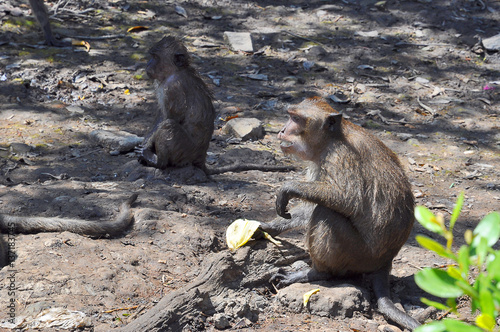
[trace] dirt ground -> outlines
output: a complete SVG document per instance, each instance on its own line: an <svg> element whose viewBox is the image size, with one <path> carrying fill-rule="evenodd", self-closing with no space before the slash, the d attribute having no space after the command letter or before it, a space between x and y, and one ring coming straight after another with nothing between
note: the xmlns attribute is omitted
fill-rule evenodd
<svg viewBox="0 0 500 332"><path fill-rule="evenodd" d="M155 172L137 164L134 153L115 154L96 144L90 137L92 130L101 129L144 135L155 114L153 87L144 71L148 48L165 35L182 37L194 59L194 64L214 93L218 116L208 158L209 165L218 165L237 160L283 164L298 163L282 155L276 135L286 119L286 107L311 96L331 97L330 104L353 122L366 127L398 154L412 183L417 202L448 217L459 192L465 191L465 206L456 228L457 246L461 245L463 231L474 227L483 216L500 207L500 54L483 52L477 40L500 34L500 1L464 0L367 1L363 0L325 1L135 1L76 0L59 9L52 20L55 35L89 41L90 51L83 47L49 48L39 44L43 37L25 1L5 0L19 10L14 13L0 8L0 211L7 214L67 217L106 221L115 217L119 206L133 191L140 195L133 207L136 223L125 237L114 239L94 239L70 233L22 235L15 236L17 260L0 271L0 320L9 319L8 305L13 301L17 318L50 307L82 312L88 320L84 331L107 331L127 325L156 305L166 295L182 288L200 275L202 263L227 249L224 230L234 219L245 218L266 221L275 217L274 204L275 192L284 181L303 177L303 171L284 173L245 172L220 174L208 179L194 169ZM275 291L270 284L262 284L244 294L258 294L262 302L250 317L245 310L228 311L227 307L199 313L184 326L184 330L215 330L214 314L225 312L231 329L274 331L373 331L388 323L376 311L372 297L370 310L346 316L323 317L306 312L294 313L275 302ZM413 315L424 308L419 298L426 295L414 284L413 275L422 267L443 265L444 261L419 247L414 239L417 232L436 237L415 224L413 234L394 261L391 283L393 299ZM259 118L265 124L266 136L258 141L243 141L221 134L219 129L230 116ZM224 31L250 32L256 52L233 52L224 38ZM301 233L280 237L302 247ZM279 250L262 244L254 250ZM264 74L260 80L250 79L247 74ZM9 285L14 281L16 294L9 294ZM369 291L367 282L353 281ZM237 302L243 294L235 292L233 300ZM49 9L59 2L48 0ZM137 25L145 28L126 32Z"/></svg>

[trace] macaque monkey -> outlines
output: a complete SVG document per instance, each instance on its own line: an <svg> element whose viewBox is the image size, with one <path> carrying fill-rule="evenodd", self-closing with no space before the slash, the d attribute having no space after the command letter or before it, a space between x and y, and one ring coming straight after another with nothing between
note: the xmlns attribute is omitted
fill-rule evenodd
<svg viewBox="0 0 500 332"><path fill-rule="evenodd" d="M55 39L52 33L47 9L42 0L29 0L30 5L35 16L41 27L44 34L47 45L52 46L63 46L63 43Z"/></svg>
<svg viewBox="0 0 500 332"><path fill-rule="evenodd" d="M156 43L149 51L151 58L146 67L146 72L155 82L159 113L155 122L149 133L145 136L143 145L137 149L138 159L141 164L161 169L191 165L195 166L201 169L208 175L231 171L257 170L272 171L286 171L294 168L287 166L252 165L233 165L212 169L208 169L206 165L206 155L214 129L215 112L210 91L196 71L191 65L189 53L184 45L174 37L168 36Z"/></svg>
<svg viewBox="0 0 500 332"><path fill-rule="evenodd" d="M276 207L278 215L282 217L262 225L263 230L273 235L301 226L307 229L306 242L312 261L312 269L285 274L278 274L272 278L278 282L278 288L297 282L310 282L340 276L371 274L379 311L387 318L404 327L412 330L420 325L416 320L396 308L390 297L389 276L393 259L409 237L414 221L414 199L410 184L396 155L377 138L364 129L344 119L319 97L308 99L289 109L289 120L278 134L284 154L292 154L310 163L310 182L291 181L284 184L277 194ZM292 198L302 199L306 204L288 212L287 205Z"/></svg>
<svg viewBox="0 0 500 332"><path fill-rule="evenodd" d="M114 221L92 221L77 219L49 218L45 217L23 217L0 214L0 232L4 234L28 234L44 232L61 232L65 231L95 237L105 237L103 236L117 237L123 234L126 230L130 228L134 220L130 208L137 198L138 194L133 194L130 198L121 205L119 214ZM4 240L0 236L0 268L8 264L7 253L7 246Z"/></svg>

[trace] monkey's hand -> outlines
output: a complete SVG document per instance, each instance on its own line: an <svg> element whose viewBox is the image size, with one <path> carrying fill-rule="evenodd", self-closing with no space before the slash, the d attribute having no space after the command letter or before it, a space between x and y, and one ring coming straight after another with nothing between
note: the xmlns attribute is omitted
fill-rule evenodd
<svg viewBox="0 0 500 332"><path fill-rule="evenodd" d="M293 184L288 182L283 185L279 191L277 195L276 204L276 210L278 215L286 219L291 219L291 215L287 210L287 208L289 201L293 196L291 195Z"/></svg>

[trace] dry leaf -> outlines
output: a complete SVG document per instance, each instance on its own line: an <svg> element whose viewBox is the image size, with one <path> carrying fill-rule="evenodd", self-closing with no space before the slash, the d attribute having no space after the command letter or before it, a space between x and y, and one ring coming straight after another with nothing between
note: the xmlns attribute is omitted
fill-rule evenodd
<svg viewBox="0 0 500 332"><path fill-rule="evenodd" d="M132 27L127 30L127 32L140 32L146 30L150 29L149 28L145 26L134 26L136 27Z"/></svg>
<svg viewBox="0 0 500 332"><path fill-rule="evenodd" d="M88 53L90 50L90 43L87 42L82 40L72 40L72 45L75 46L84 46L86 49Z"/></svg>
<svg viewBox="0 0 500 332"><path fill-rule="evenodd" d="M304 306L307 306L307 304L309 301L310 297L314 294L319 292L321 290L319 289L314 289L308 292L303 295L303 300Z"/></svg>

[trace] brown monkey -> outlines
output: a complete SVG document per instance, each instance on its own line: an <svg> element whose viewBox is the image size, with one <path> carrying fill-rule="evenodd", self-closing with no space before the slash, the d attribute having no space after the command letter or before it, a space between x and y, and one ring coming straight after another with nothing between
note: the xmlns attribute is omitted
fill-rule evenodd
<svg viewBox="0 0 500 332"><path fill-rule="evenodd" d="M119 214L114 221L92 221L76 219L51 218L37 217L23 217L0 214L0 231L4 234L14 234L21 233L26 234L44 232L59 232L68 231L74 233L96 237L101 237L105 236L116 237L122 235L132 224L134 219L129 207L134 203L138 196L137 194L133 194L130 198L121 205ZM7 255L7 248L4 240L0 238L0 268L8 264Z"/></svg>
<svg viewBox="0 0 500 332"><path fill-rule="evenodd" d="M293 154L304 160L311 162L309 182L293 181L284 184L277 194L276 208L278 215L290 221L279 218L261 227L272 235L276 235L286 230L301 226L307 227L306 243L312 260L312 269L286 274L277 274L274 279L280 280L279 286L300 282L320 280L335 276L345 276L368 273L372 274L373 286L379 310L389 319L411 330L420 325L416 320L396 308L390 298L389 277L392 261L408 238L414 222L414 199L409 182L396 155L374 136L362 128L344 119L321 98L315 97L306 100L288 111L290 118L278 135L284 153ZM291 198L298 198L308 203L288 213L287 206Z"/></svg>
<svg viewBox="0 0 500 332"><path fill-rule="evenodd" d="M147 65L146 70L148 76L155 80L157 101L159 108L159 113L154 125L145 137L142 147L137 149L139 162L144 165L162 169L169 167L180 167L188 165L193 165L201 169L208 175L231 171L257 170L276 171L291 170L289 166L245 165L233 165L212 169L206 167L206 155L214 129L215 112L210 91L196 71L190 64L190 56L185 46L174 37L168 36L156 43L149 51L151 58Z"/></svg>
<svg viewBox="0 0 500 332"><path fill-rule="evenodd" d="M63 46L63 43L56 40L53 35L50 24L49 17L47 9L42 0L29 0L30 5L35 16L41 27L44 34L47 45L52 46Z"/></svg>

